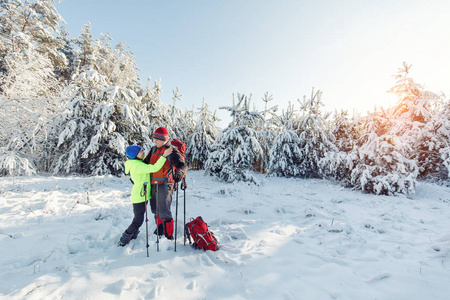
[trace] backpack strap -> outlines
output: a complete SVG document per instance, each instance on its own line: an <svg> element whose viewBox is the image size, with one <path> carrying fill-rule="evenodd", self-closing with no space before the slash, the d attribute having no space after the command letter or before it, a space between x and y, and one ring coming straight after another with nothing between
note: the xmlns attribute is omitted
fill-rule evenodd
<svg viewBox="0 0 450 300"><path fill-rule="evenodd" d="M188 239L189 240L189 244L192 244L191 236L190 232L189 227L188 225L185 225L185 235Z"/></svg>

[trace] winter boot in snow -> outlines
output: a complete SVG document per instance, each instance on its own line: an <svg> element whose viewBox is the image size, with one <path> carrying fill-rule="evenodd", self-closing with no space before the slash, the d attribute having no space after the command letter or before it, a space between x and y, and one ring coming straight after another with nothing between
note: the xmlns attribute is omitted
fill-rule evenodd
<svg viewBox="0 0 450 300"><path fill-rule="evenodd" d="M155 222L157 225L158 226L157 229L154 230L154 234L157 235L162 236L164 233L164 222L159 216L155 216Z"/></svg>
<svg viewBox="0 0 450 300"><path fill-rule="evenodd" d="M132 240L137 238L139 233L141 232L138 230L132 235L132 239L131 237Z"/></svg>
<svg viewBox="0 0 450 300"><path fill-rule="evenodd" d="M133 234L129 234L125 231L120 239L118 243L118 246L124 247L126 245L130 242L133 237Z"/></svg>
<svg viewBox="0 0 450 300"><path fill-rule="evenodd" d="M173 237L174 225L174 221L173 219L169 219L171 220L164 221L164 233L166 238L170 240L171 240L175 239Z"/></svg>

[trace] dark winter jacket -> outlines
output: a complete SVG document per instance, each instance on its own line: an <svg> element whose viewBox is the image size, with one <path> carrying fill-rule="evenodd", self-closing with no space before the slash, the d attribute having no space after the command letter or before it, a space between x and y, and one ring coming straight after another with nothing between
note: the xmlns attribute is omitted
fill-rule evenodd
<svg viewBox="0 0 450 300"><path fill-rule="evenodd" d="M169 142L159 149L154 146L149 152L143 161L148 164L154 164L158 159L164 152L166 148L173 147L173 153L167 157L167 160L163 167L157 172L152 173L151 176L153 178L169 178L169 183L174 182L173 177L174 174L171 172L179 173L180 178L186 174L188 170L188 168L184 158L177 148ZM152 180L152 184L157 183ZM158 183L162 183L159 180Z"/></svg>

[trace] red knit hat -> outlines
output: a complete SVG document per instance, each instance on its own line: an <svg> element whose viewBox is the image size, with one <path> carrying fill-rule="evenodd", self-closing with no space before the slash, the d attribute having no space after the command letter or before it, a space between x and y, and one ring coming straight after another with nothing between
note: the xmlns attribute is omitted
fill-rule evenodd
<svg viewBox="0 0 450 300"><path fill-rule="evenodd" d="M153 135L153 138L156 139L164 141L168 141L169 139L169 134L167 130L163 127L160 127L156 129Z"/></svg>

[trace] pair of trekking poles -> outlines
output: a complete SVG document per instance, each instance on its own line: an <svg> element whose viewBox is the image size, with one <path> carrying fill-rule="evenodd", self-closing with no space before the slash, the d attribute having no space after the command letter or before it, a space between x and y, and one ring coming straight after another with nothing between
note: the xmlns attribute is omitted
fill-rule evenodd
<svg viewBox="0 0 450 300"><path fill-rule="evenodd" d="M145 182L143 185L145 201L146 205L145 204L146 228L146 239L147 257L149 257L149 246L148 223L147 202L147 188L148 182ZM179 182L175 183L176 187L176 203L175 226L174 248L174 252L176 252L177 231L178 215L178 202L179 198L178 187L178 183ZM184 223L183 228L185 228L186 224L186 189L187 187L185 177L183 177L180 188L183 190L184 196ZM157 224L156 230L157 242L156 240L157 248L158 253L159 251L159 224ZM156 199L156 220L159 220L159 207L158 202ZM158 184L156 184L156 189L155 194L157 199L158 195ZM186 243L186 233L183 229L184 232L184 246Z"/></svg>

